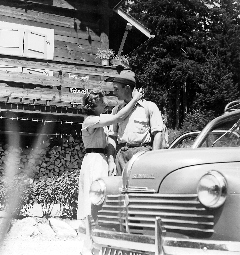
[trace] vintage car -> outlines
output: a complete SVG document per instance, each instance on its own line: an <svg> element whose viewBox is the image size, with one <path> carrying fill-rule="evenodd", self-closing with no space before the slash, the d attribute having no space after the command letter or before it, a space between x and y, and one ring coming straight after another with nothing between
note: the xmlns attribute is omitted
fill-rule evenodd
<svg viewBox="0 0 240 255"><path fill-rule="evenodd" d="M80 229L79 231L87 234L92 243L94 254L111 255L157 255L173 254L177 255L186 254L240 254L240 138L240 108L234 103L227 107L223 115L213 120L199 133L190 147L158 150L159 151L141 152L134 155L123 172L122 176L113 176L97 180L92 184L90 192L92 205L95 209L92 216L88 219L87 229Z"/></svg>

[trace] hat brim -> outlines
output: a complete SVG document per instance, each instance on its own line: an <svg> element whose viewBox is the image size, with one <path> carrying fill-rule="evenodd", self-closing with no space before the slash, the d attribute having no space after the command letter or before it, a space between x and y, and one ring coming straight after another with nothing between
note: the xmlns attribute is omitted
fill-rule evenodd
<svg viewBox="0 0 240 255"><path fill-rule="evenodd" d="M105 82L113 82L115 77L109 77L105 79Z"/></svg>
<svg viewBox="0 0 240 255"><path fill-rule="evenodd" d="M105 80L105 81L110 82L114 82L126 85L129 85L134 88L136 85L137 84L133 81L128 79L116 77L110 77Z"/></svg>

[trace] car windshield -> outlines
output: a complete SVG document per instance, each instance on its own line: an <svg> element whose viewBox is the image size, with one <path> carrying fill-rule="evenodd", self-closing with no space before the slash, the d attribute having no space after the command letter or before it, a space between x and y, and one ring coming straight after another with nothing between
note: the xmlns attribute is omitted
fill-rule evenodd
<svg viewBox="0 0 240 255"><path fill-rule="evenodd" d="M240 146L240 128L239 130L240 124L240 119L234 119L234 122L233 120L228 122L223 123L212 130L206 135L200 147L236 147Z"/></svg>
<svg viewBox="0 0 240 255"><path fill-rule="evenodd" d="M240 117L238 114L237 116L233 116L231 119L227 118L219 123L213 127L204 135L200 141L199 145L196 147L236 147L240 146ZM169 149L178 148L191 148L193 145L196 139L199 135L202 132L198 131L194 131L192 132L186 133L182 135L173 141L170 145Z"/></svg>

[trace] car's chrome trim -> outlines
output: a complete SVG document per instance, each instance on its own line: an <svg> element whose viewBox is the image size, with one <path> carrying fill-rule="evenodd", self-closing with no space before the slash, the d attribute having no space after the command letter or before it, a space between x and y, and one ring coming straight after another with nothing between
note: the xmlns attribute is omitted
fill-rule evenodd
<svg viewBox="0 0 240 255"><path fill-rule="evenodd" d="M214 232L214 215L203 207L197 199L197 194L175 194L131 193L112 195L108 195L104 204L98 214L98 222L99 226L104 227L124 230L133 234L143 234L146 230L151 236L150 232L154 235L155 221L155 217L161 217L165 230L173 232L194 232L199 234L201 233L207 235Z"/></svg>
<svg viewBox="0 0 240 255"><path fill-rule="evenodd" d="M134 251L145 252L152 255L183 255L190 254L199 255L203 254L212 255L217 255L221 254L226 255L236 255L240 253L240 242L224 241L205 240L195 239L183 239L177 238L165 237L165 232L162 227L161 220L160 218L156 218L155 223L155 236L151 236L135 235L124 233L94 228L89 224L87 224L87 230L82 228L79 229L79 233L86 234L88 239L92 241L92 247L96 250L101 250L101 247L110 247L122 250ZM90 223L91 221L90 216L87 221Z"/></svg>
<svg viewBox="0 0 240 255"><path fill-rule="evenodd" d="M147 187L140 187L128 186L127 190L125 188L124 191L121 187L119 190L121 190L119 191L123 193L127 191L128 192L131 193L137 192L137 193L141 192L142 193L146 192L147 193L156 193L156 190L154 189L150 189Z"/></svg>
<svg viewBox="0 0 240 255"><path fill-rule="evenodd" d="M217 208L223 205L227 197L227 193L228 187L226 178L219 172L215 170L211 170L202 176L198 184L197 190L199 201L205 206L211 208ZM213 186L212 194L214 192L216 199L214 199L210 202L206 202L206 198L208 198L208 196L205 192L207 187L206 187L205 183L204 186L201 185L202 178L203 179L207 177L205 176L213 176L215 179L216 185ZM204 193L203 198L201 197L201 193L200 191L202 187L203 187ZM217 187L218 192L215 192L215 190Z"/></svg>
<svg viewBox="0 0 240 255"><path fill-rule="evenodd" d="M129 178L131 171L132 168L135 161L142 155L146 153L146 151L140 151L133 155L133 156L129 161L125 168L124 169L122 174L123 180L123 187L122 191L125 192L127 192L129 184Z"/></svg>
<svg viewBox="0 0 240 255"><path fill-rule="evenodd" d="M137 250L148 254L157 255L182 255L191 254L198 255L202 254L215 255L223 254L230 255L235 255L240 253L240 242L222 241L205 240L195 239L182 239L169 237L165 237L165 232L162 227L161 220L160 218L156 218L155 223L155 236L150 236L136 235L112 231L99 229L97 228L91 230L91 228L84 233L88 233L93 242L93 247L100 249L103 245L104 248L106 246L126 250Z"/></svg>

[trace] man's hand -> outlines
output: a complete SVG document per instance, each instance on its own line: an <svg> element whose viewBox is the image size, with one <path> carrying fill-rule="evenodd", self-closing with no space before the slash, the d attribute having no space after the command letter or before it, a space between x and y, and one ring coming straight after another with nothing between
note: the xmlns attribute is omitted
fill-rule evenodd
<svg viewBox="0 0 240 255"><path fill-rule="evenodd" d="M140 100L143 96L143 89L142 88L138 89L134 88L134 89L132 93L133 100L134 98L136 101Z"/></svg>
<svg viewBox="0 0 240 255"><path fill-rule="evenodd" d="M116 176L116 165L114 161L112 161L108 163L108 176Z"/></svg>

